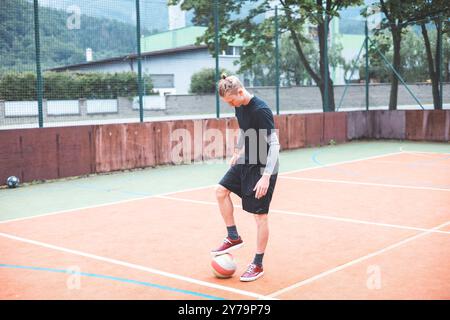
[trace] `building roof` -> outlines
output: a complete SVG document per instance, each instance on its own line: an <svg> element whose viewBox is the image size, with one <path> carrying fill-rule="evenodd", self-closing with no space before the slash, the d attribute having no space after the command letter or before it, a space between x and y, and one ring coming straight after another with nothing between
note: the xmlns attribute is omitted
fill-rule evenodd
<svg viewBox="0 0 450 320"><path fill-rule="evenodd" d="M190 26L151 35L143 38L141 42L142 51L151 51L171 49L179 47L191 45L195 45L197 38L201 36L205 33L206 27L198 26ZM230 46L242 46L244 42L240 39L237 39L231 43L230 42Z"/></svg>
<svg viewBox="0 0 450 320"><path fill-rule="evenodd" d="M46 71L63 71L72 69L76 69L80 67L87 66L102 64L106 63L119 62L134 60L138 57L136 53L132 53L132 54L116 57L99 60L88 62L81 63L47 69ZM207 48L206 44L197 46L193 45L188 45L181 47L175 48L149 52L144 52L140 55L143 57L165 55L175 53L192 51L197 50L201 50Z"/></svg>

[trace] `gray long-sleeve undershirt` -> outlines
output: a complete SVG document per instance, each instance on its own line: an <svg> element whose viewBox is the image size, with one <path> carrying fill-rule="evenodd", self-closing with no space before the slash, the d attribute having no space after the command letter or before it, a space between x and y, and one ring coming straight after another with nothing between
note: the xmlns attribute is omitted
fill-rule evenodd
<svg viewBox="0 0 450 320"><path fill-rule="evenodd" d="M266 165L264 170L264 174L268 174L270 175L278 173L278 166L279 154L280 146L279 141L277 135L275 131L273 131L270 135L265 138L267 138L267 142L269 146Z"/></svg>

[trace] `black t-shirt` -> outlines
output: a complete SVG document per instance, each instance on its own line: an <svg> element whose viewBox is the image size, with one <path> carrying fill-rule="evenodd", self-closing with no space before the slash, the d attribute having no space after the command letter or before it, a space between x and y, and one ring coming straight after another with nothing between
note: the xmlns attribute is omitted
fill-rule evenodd
<svg viewBox="0 0 450 320"><path fill-rule="evenodd" d="M271 110L264 101L255 96L254 96L247 105L235 108L235 113L241 130L243 130L245 141L245 164L257 164L264 167L267 161L267 156L269 148L266 138L275 128L273 115Z"/></svg>

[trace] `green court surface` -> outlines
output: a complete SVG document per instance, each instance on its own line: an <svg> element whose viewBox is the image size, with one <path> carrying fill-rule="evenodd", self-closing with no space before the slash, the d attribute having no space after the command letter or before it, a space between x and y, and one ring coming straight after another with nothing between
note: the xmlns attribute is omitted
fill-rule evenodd
<svg viewBox="0 0 450 320"><path fill-rule="evenodd" d="M25 184L17 189L0 188L0 221L45 214L60 211L76 209L129 200L150 196L157 195L216 184L228 168L227 162L223 160L218 160L210 163L199 163L187 165L155 167L124 172L118 172L37 183ZM285 151L280 154L280 172L284 172L354 160L386 154L405 151L448 153L450 157L450 143L415 142L407 141L378 140L376 141L355 141L343 144Z"/></svg>

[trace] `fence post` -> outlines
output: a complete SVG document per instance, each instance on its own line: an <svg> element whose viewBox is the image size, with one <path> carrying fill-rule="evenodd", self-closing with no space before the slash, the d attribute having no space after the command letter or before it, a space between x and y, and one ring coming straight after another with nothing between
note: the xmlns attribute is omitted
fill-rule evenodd
<svg viewBox="0 0 450 320"><path fill-rule="evenodd" d="M40 44L40 36L38 0L34 0L34 16L35 38L35 44L36 66L36 73L37 81L36 86L38 105L38 114L39 128L43 128L43 82L41 69Z"/></svg>
<svg viewBox="0 0 450 320"><path fill-rule="evenodd" d="M0 125L2 124L6 124L5 117L6 119L6 105L4 100L0 100Z"/></svg>
<svg viewBox="0 0 450 320"><path fill-rule="evenodd" d="M442 23L443 19L442 15L439 15L438 31L437 29L438 35L439 52L438 54L439 60L437 68L438 68L439 72L439 91L440 95L439 102L439 109L443 110L443 57L443 36L442 38L443 32L443 28L442 30L443 25Z"/></svg>
<svg viewBox="0 0 450 320"><path fill-rule="evenodd" d="M220 104L218 88L219 74L219 38L218 34L219 32L218 11L218 4L219 6L218 0L214 0L213 12L214 18L214 32L215 54L215 85L216 91L215 89L216 105L216 117L220 119Z"/></svg>
<svg viewBox="0 0 450 320"><path fill-rule="evenodd" d="M276 114L279 115L280 113L279 98L280 84L279 59L279 35L278 28L279 30L278 21L278 6L275 6L275 39L276 63Z"/></svg>
<svg viewBox="0 0 450 320"><path fill-rule="evenodd" d="M368 25L367 20L366 18L365 25L365 54L366 52L365 61L365 93L366 111L370 110L369 109L369 80L370 82L369 73L369 58L368 39Z"/></svg>
<svg viewBox="0 0 450 320"><path fill-rule="evenodd" d="M137 47L137 51L138 73L138 82L139 100L139 104L140 122L144 122L143 103L143 83L142 78L141 45L141 40L140 17L140 0L136 0L136 27Z"/></svg>
<svg viewBox="0 0 450 320"><path fill-rule="evenodd" d="M329 83L328 64L328 16L326 12L325 11L324 28L324 87L325 85L324 92L324 102L323 111L328 113L329 109L329 92L328 87Z"/></svg>

